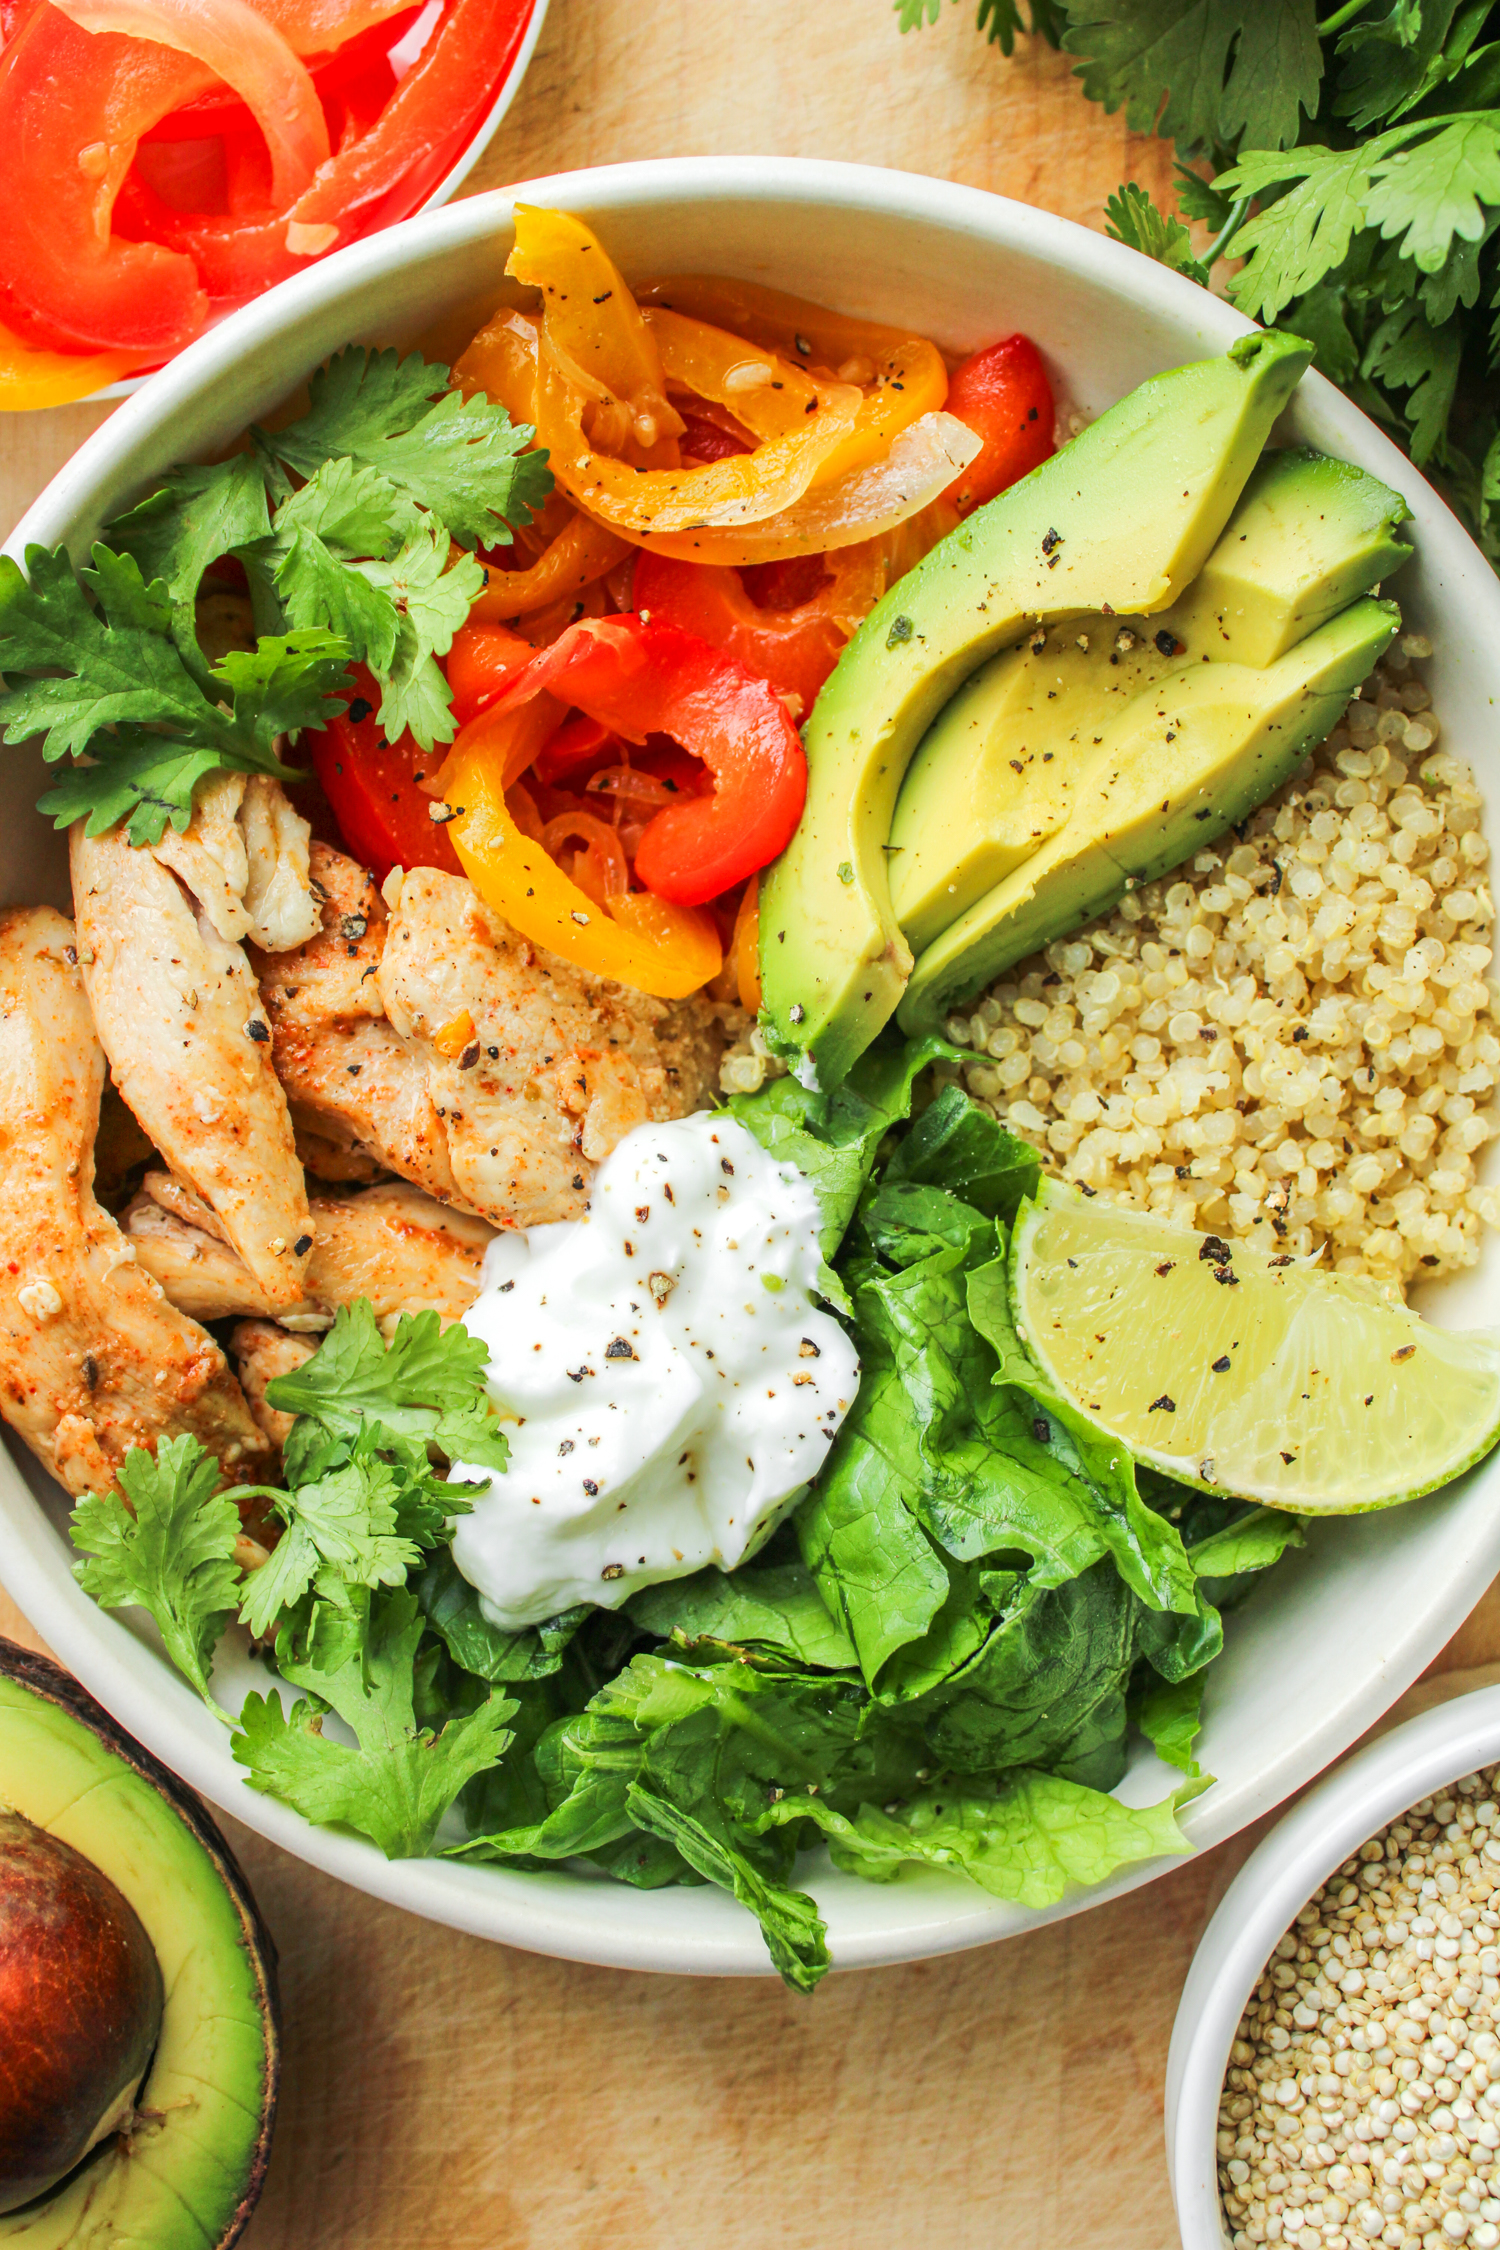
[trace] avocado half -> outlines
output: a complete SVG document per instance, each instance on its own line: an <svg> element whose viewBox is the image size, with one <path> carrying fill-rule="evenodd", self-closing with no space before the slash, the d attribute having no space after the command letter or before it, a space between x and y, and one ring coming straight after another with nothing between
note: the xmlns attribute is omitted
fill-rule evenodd
<svg viewBox="0 0 1500 2250"><path fill-rule="evenodd" d="M280 2043L275 1951L238 1864L221 1834L189 1791L119 1728L78 1684L49 1660L0 1638L0 1803L72 1846L110 1878L143 1922L160 1964L166 1995L156 2049L137 2097L137 2125L128 2138L107 2138L51 2192L0 2217L0 2243L49 2250L228 2250L244 2230L261 2190L270 2148L279 2081Z"/></svg>

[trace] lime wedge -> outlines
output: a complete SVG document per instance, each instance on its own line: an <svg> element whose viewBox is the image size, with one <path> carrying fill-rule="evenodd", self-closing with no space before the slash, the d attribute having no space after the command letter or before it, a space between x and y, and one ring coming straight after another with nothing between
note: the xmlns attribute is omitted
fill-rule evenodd
<svg viewBox="0 0 1500 2250"><path fill-rule="evenodd" d="M1432 1326L1371 1279L1343 1276L1178 1227L1047 1180L1015 1223L1011 1262L1012 1317L1030 1352L1071 1404L1127 1446L1135 1457L1181 1480L1306 1514L1359 1512L1392 1505L1436 1488L1487 1453L1500 1433L1500 1331L1449 1332Z"/></svg>

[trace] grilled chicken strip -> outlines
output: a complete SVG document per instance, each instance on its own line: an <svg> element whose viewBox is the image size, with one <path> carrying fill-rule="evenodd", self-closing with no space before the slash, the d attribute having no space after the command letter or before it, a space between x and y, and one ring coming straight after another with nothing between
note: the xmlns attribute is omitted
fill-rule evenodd
<svg viewBox="0 0 1500 2250"><path fill-rule="evenodd" d="M388 1018L423 1065L437 1110L446 1127L450 1162L462 1201L499 1227L522 1227L583 1216L594 1170L634 1126L686 1115L711 1100L721 1039L708 1009L690 1002L676 1007L588 974L525 939L482 903L466 879L419 867L387 884L392 916L377 977Z"/></svg>
<svg viewBox="0 0 1500 2250"><path fill-rule="evenodd" d="M272 1065L270 1033L254 977L240 945L220 935L206 913L196 913L178 878L149 851L130 847L119 829L88 839L80 821L71 832L71 858L80 958L98 1032L119 1091L173 1172L190 1183L221 1218L226 1232L272 1305L293 1306L305 1297L304 1267L311 1244L305 1185L284 1093Z"/></svg>
<svg viewBox="0 0 1500 2250"><path fill-rule="evenodd" d="M267 777L222 772L203 783L197 792L192 820L182 834L169 826L151 854L180 877L220 937L234 943L249 935L262 948L281 950L304 944L321 926L319 903L310 887L309 824L294 810L279 782Z"/></svg>
<svg viewBox="0 0 1500 2250"><path fill-rule="evenodd" d="M344 855L315 842L310 871L322 898L322 930L297 952L251 951L273 1032L275 1066L287 1094L309 1166L329 1177L344 1177L373 1160L446 1203L460 1200L448 1158L446 1135L422 1070L385 1017L378 978L387 925L386 906L367 872Z"/></svg>
<svg viewBox="0 0 1500 2250"><path fill-rule="evenodd" d="M93 1145L106 1069L78 968L73 926L49 907L0 913L0 1410L50 1472L73 1494L113 1489L116 1470L130 1448L189 1432L216 1456L233 1482L264 1477L270 1450L222 1353L204 1330L167 1301L93 1193Z"/></svg>
<svg viewBox="0 0 1500 2250"><path fill-rule="evenodd" d="M241 1320L231 1335L231 1347L250 1410L261 1432L278 1451L286 1445L295 1417L270 1406L265 1398L269 1383L279 1375L293 1371L304 1363L315 1348L314 1344L263 1319Z"/></svg>
<svg viewBox="0 0 1500 2250"><path fill-rule="evenodd" d="M202 1321L237 1315L272 1315L296 1330L326 1327L335 1307L365 1296L380 1320L433 1307L448 1321L462 1316L478 1292L483 1256L493 1232L481 1221L443 1207L405 1182L380 1185L357 1195L311 1197L310 1222L315 1240L306 1268L307 1297L297 1308L273 1309L236 1252L215 1235L211 1213L167 1175L148 1172L141 1192L122 1215L121 1225L141 1264L158 1280L171 1302Z"/></svg>
<svg viewBox="0 0 1500 2250"><path fill-rule="evenodd" d="M390 907L356 863L315 843L312 876L325 894L322 935L295 953L253 955L275 1036L275 1062L297 1117L328 1143L367 1154L435 1196L505 1229L579 1217L585 1209L594 1170L633 1125L684 1115L711 1100L723 1034L710 1009L696 1001L668 1004L584 973L519 936L482 904L466 880L424 868L389 879Z"/></svg>

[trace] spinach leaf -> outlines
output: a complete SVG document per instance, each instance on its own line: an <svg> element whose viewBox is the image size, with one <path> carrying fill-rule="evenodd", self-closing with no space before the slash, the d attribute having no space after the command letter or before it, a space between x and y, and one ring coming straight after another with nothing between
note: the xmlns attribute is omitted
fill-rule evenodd
<svg viewBox="0 0 1500 2250"><path fill-rule="evenodd" d="M677 1636L688 1642L701 1639L774 1649L803 1665L836 1671L856 1668L857 1658L853 1644L825 1606L809 1569L799 1560L742 1566L730 1575L711 1567L684 1579L647 1587L626 1605L636 1624L664 1640Z"/></svg>

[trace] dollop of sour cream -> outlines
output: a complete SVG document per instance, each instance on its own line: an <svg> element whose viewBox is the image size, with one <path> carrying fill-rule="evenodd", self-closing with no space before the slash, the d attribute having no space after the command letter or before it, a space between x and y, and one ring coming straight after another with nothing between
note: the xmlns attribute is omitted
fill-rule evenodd
<svg viewBox="0 0 1500 2250"><path fill-rule="evenodd" d="M744 1127L719 1112L632 1130L599 1170L584 1220L500 1236L487 1253L481 1291L464 1324L490 1348L489 1389L509 1421L510 1462L458 1523L452 1554L494 1625L509 1629L540 1622L582 1601L615 1608L640 1586L743 1560L820 1467L856 1393L860 1368L847 1332L815 1303L820 1215L814 1187L795 1167L770 1157Z"/></svg>

